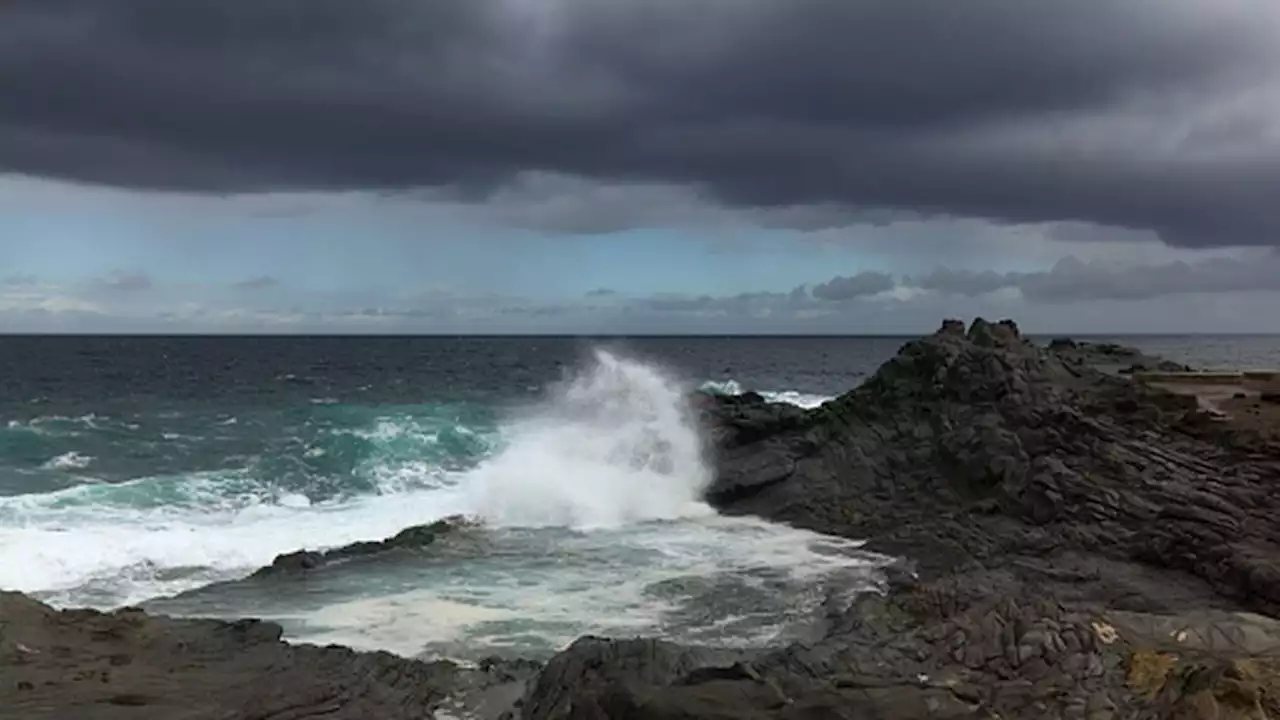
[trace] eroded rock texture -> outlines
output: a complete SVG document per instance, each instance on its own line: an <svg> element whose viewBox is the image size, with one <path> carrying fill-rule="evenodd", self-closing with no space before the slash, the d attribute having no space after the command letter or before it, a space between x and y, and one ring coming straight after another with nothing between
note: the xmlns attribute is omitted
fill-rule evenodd
<svg viewBox="0 0 1280 720"><path fill-rule="evenodd" d="M1280 457L1269 444L1209 419L1189 397L1171 395L1099 370L1063 351L1040 349L1024 340L1013 323L976 322L970 328L948 321L935 335L908 344L861 387L809 413L747 397L726 399L703 408L719 451L720 474L709 496L727 512L750 513L833 534L870 539L869 548L914 560L915 576L894 578L883 596L866 597L834 619L823 640L726 662L701 661L678 647L582 641L554 660L521 709L524 718L1089 718L1280 718L1280 624L1270 618L1280 609Z"/></svg>

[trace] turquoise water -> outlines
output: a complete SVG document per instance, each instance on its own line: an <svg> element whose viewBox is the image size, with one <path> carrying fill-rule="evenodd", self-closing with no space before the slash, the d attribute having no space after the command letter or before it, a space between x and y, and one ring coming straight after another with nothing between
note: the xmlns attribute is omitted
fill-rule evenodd
<svg viewBox="0 0 1280 720"><path fill-rule="evenodd" d="M139 603L173 615L249 616L277 619L292 638L412 654L473 658L499 653L544 657L583 633L661 633L690 640L750 644L802 636L812 612L833 595L873 588L875 559L853 544L755 520L721 518L700 500L711 475L687 400L695 385L653 364L600 351L522 403L487 403L474 400L363 403L320 395L277 405L222 402L159 407L117 405L114 412L12 417L0 431L4 483L0 504L0 584L61 605L109 607ZM406 527L460 513L477 525L421 554L400 554L326 568L303 579L244 580L280 553L382 539ZM780 390L777 401L820 403L822 396ZM707 392L737 391L737 386L709 384Z"/></svg>
<svg viewBox="0 0 1280 720"><path fill-rule="evenodd" d="M174 484L163 478L184 473L234 469L254 477L262 490L306 495L312 500L373 491L398 471L429 466L444 471L465 467L492 449L498 422L494 409L458 403L440 404L361 406L320 400L300 407L128 414L124 417L93 414L78 417L38 416L24 421L10 420L0 431L0 455L6 466L0 477L0 496L53 491L83 483L86 479L112 482L153 475L158 482L143 484L162 496ZM111 488L99 488L97 497L110 497Z"/></svg>

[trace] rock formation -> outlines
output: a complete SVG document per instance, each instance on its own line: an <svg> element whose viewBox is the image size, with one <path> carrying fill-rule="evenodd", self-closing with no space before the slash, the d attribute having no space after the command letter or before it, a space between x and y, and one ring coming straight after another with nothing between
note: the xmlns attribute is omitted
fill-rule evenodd
<svg viewBox="0 0 1280 720"><path fill-rule="evenodd" d="M0 717L118 718L140 704L155 718L422 717L449 702L485 717L563 720L1002 718L1280 719L1280 455L1273 441L1207 418L1193 400L1132 381L1088 359L1108 353L1058 341L1043 349L1025 340L1013 323L978 321L967 328L957 320L906 346L860 387L810 412L749 396L703 399L698 407L713 444L719 474L707 497L725 512L760 516L827 533L867 539L869 549L906 560L886 571L884 591L827 610L819 641L759 652L682 647L654 639L582 638L550 661L515 700L532 666L495 663L473 670L330 648L289 647L272 624L165 620L127 611L110 615L54 611L15 595L0 600ZM325 555L284 556L267 575L424 542L416 531L404 539Z"/></svg>
<svg viewBox="0 0 1280 720"><path fill-rule="evenodd" d="M695 651L660 644L584 639L552 661L524 703L523 717L535 720L559 718L1259 718L1280 716L1280 622L1273 620L1280 603L1280 455L1258 455L1228 435L1205 432L1191 398L1161 392L1029 344L1012 323L975 322L970 328L950 321L936 335L908 344L862 386L808 414L742 397L702 410L717 442L721 473L709 496L727 512L751 513L828 533L870 539L870 549L911 559L915 572L892 577L885 595L866 597L834 616L823 641L714 663Z"/></svg>
<svg viewBox="0 0 1280 720"><path fill-rule="evenodd" d="M276 556L272 563L256 571L251 577L256 579L273 578L285 575L296 576L329 565L399 551L417 551L432 545L440 538L465 528L471 523L460 517L450 517L426 525L412 526L401 531L394 536L381 541L359 542L325 551L301 550Z"/></svg>
<svg viewBox="0 0 1280 720"><path fill-rule="evenodd" d="M1146 371L1171 372L1185 372L1194 370L1190 366L1147 354L1136 348L1107 342L1096 342L1078 341L1067 338L1055 338L1048 343L1047 351L1068 363L1089 365L1099 369L1127 374Z"/></svg>

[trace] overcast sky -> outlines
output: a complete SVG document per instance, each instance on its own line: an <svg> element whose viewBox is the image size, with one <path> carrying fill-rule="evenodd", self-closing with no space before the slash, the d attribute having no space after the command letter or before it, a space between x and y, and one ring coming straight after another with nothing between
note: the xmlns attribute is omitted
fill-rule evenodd
<svg viewBox="0 0 1280 720"><path fill-rule="evenodd" d="M920 332L947 316L1012 316L1034 332L1280 332L1280 3L1272 0L372 0L8 0L0 14L0 331L553 332Z"/></svg>

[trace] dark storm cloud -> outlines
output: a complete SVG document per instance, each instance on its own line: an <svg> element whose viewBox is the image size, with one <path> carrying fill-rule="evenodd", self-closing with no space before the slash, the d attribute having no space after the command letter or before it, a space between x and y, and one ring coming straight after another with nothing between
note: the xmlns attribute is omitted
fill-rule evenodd
<svg viewBox="0 0 1280 720"><path fill-rule="evenodd" d="M816 285L811 291L814 298L829 301L839 301L874 295L891 290L895 287L896 283L890 275L879 272L864 272L851 276L838 276L826 282Z"/></svg>
<svg viewBox="0 0 1280 720"><path fill-rule="evenodd" d="M962 4L920 0L437 0L278 0L268 3L215 0L9 0L0 27L0 170L136 187L234 191L353 188L400 190L435 186L477 200L528 170L610 181L688 184L706 201L747 208L822 207L816 217L800 212L789 221L806 228L872 209L1022 222L1070 220L1156 231L1174 245L1265 244L1280 242L1280 154L1270 132L1275 106L1277 7L1273 0L973 0Z"/></svg>

